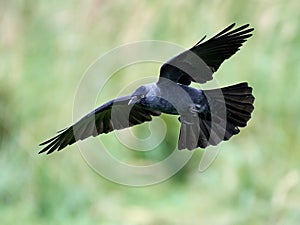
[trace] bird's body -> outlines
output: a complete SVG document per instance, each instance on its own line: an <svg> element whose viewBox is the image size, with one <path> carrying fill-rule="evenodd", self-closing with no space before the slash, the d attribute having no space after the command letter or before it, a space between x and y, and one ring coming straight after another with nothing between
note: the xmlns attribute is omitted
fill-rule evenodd
<svg viewBox="0 0 300 225"><path fill-rule="evenodd" d="M79 140L83 140L91 136L96 136L100 134L107 133L117 129L121 129L144 123L151 120L153 116L158 116L163 113L178 115L181 125L178 145L178 149L187 149L191 150L198 147L205 148L210 145L216 145L224 140L228 140L233 136L240 132L239 127L245 127L254 109L253 105L254 99L252 92L252 88L245 82L226 87L209 90L201 90L189 86L191 82L204 83L213 79L213 73L217 71L223 61L229 58L237 52L242 45L252 34L253 28L248 28L249 24L233 29L236 24L232 24L208 40L203 42L205 37L200 40L195 46L172 58L161 66L159 80L154 83L142 85L131 95L118 98L110 101L104 104L85 116L73 125L61 131L54 137L40 144L45 146L39 153L45 152L50 153L56 150L60 150L74 143Z"/></svg>
<svg viewBox="0 0 300 225"><path fill-rule="evenodd" d="M142 86L142 88L150 91L136 104L138 104L145 108L155 110L168 114L179 115L179 112L188 112L190 108L193 104L203 104L205 97L202 91L185 85L174 83L175 82L166 81L165 85L161 82L148 84ZM169 86L166 90L165 86ZM188 99L188 101L185 100Z"/></svg>

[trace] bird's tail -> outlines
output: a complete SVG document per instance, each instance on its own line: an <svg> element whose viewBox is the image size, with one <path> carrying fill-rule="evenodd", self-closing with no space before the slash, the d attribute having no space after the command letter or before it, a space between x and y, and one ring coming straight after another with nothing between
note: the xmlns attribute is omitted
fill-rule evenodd
<svg viewBox="0 0 300 225"><path fill-rule="evenodd" d="M181 122L181 127L178 148L182 149L186 148L190 150L199 147L204 148L210 145L216 145L223 140L229 140L234 135L238 134L240 131L238 127L245 127L251 116L251 114L254 109L253 103L255 98L252 94L252 88L245 82L218 89L206 90L204 92L209 107L208 113L204 115L199 114L199 116L196 123L187 123Z"/></svg>

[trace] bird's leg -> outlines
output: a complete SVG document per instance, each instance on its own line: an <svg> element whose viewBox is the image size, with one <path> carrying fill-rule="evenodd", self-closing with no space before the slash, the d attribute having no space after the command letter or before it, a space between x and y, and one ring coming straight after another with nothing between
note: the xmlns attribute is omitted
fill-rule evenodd
<svg viewBox="0 0 300 225"><path fill-rule="evenodd" d="M189 107L189 111L194 114L200 113L203 112L204 108L205 110L205 105L202 106L198 104L191 104Z"/></svg>
<svg viewBox="0 0 300 225"><path fill-rule="evenodd" d="M191 104L189 107L189 112L193 114L192 115L193 117L197 117L198 115L198 113L200 113L201 106L197 104Z"/></svg>
<svg viewBox="0 0 300 225"><path fill-rule="evenodd" d="M205 105L195 104L190 104L188 109L188 113L186 113L178 118L181 123L188 125L192 125L198 123L199 115L205 111Z"/></svg>
<svg viewBox="0 0 300 225"><path fill-rule="evenodd" d="M189 107L189 111L192 115L192 117L200 117L201 119L205 119L210 120L211 118L210 112L207 105L205 104L191 104Z"/></svg>

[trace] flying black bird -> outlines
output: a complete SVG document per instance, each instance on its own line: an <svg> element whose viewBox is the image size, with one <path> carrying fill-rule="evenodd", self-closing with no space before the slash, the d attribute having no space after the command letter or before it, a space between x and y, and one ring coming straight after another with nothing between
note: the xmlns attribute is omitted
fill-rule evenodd
<svg viewBox="0 0 300 225"><path fill-rule="evenodd" d="M131 95L118 98L110 101L101 106L90 113L71 126L61 131L54 137L40 144L41 145L46 145L39 153L47 152L49 154L56 150L60 150L74 143L79 140L83 140L91 136L96 136L103 133L107 133L117 129L121 129L126 128L152 120L152 116L158 116L163 113L178 115L181 125L178 145L178 149L187 149L191 150L198 147L205 148L210 145L216 145L223 140L227 140L240 132L239 127L245 127L254 109L253 102L252 88L245 82L226 87L209 90L196 89L189 86L191 82L204 83L213 79L213 73L217 71L223 61L229 58L236 53L247 39L252 36L253 28L249 28L249 24L233 29L236 24L232 24L208 40L204 42L205 36L194 46L171 59L162 65L160 69L160 77L156 83L147 84L140 87Z"/></svg>

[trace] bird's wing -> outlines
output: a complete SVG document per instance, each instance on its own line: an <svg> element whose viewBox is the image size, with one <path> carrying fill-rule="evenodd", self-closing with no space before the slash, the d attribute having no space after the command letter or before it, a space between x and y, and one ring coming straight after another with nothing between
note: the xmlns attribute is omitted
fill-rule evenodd
<svg viewBox="0 0 300 225"><path fill-rule="evenodd" d="M75 143L76 141L85 139L91 136L96 136L103 133L107 133L112 131L116 129L121 129L130 127L147 121L151 121L153 116L159 116L161 112L145 109L138 105L128 105L129 99L130 101L130 96L124 96L126 97L121 97L114 100L110 101L96 109L87 115L71 126L63 130L58 132L56 136L40 144L40 145L46 145L39 153L47 152L49 154L56 150L60 150L64 148L68 145Z"/></svg>
<svg viewBox="0 0 300 225"><path fill-rule="evenodd" d="M177 83L188 85L193 81L199 83L204 83L213 79L212 74L219 68L223 61L229 58L236 53L247 39L252 36L251 32L255 29L249 28L249 24L244 25L235 29L233 29L235 22L229 26L208 40L204 42L205 36L194 46L188 50L181 53L163 64L160 70L160 77L169 79Z"/></svg>

